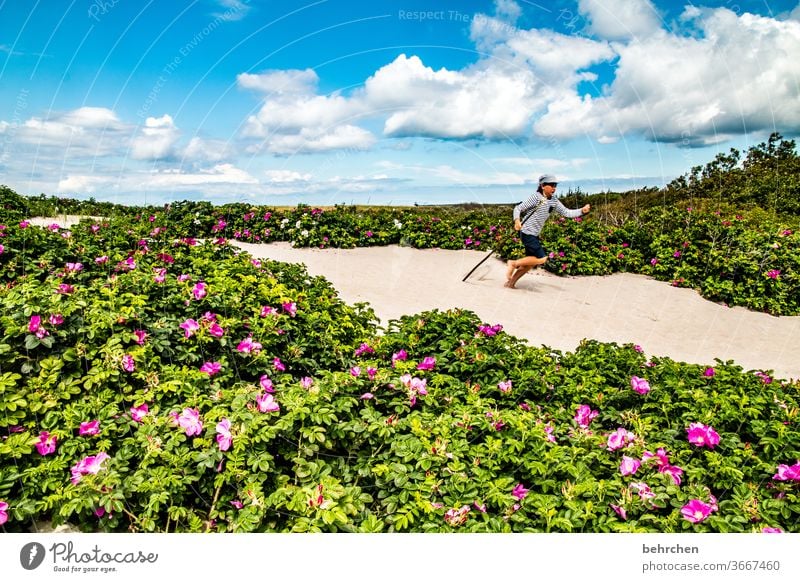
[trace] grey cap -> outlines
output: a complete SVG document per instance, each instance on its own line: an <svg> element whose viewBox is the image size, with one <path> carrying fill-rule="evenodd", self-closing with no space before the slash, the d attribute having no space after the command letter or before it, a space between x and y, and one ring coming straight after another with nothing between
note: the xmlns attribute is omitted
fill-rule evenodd
<svg viewBox="0 0 800 582"><path fill-rule="evenodd" d="M553 175L549 174L545 174L540 176L538 181L540 186L541 185L547 183L556 183L558 182L557 178Z"/></svg>

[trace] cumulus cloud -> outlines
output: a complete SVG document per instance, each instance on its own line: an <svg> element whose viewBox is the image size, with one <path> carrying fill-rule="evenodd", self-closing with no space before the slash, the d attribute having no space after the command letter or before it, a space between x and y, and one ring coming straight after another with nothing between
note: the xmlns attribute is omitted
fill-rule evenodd
<svg viewBox="0 0 800 582"><path fill-rule="evenodd" d="M376 141L372 133L350 122L364 112L365 103L357 98L347 98L337 93L322 96L316 93L318 78L313 70L271 71L257 75L241 74L236 79L241 88L253 90L263 94L264 102L257 114L249 116L242 131L242 137L260 139L261 145L255 149L279 155L320 152L346 148L367 149Z"/></svg>
<svg viewBox="0 0 800 582"><path fill-rule="evenodd" d="M589 31L599 37L610 40L619 40L645 37L661 31L661 19L651 0L579 0L578 5L579 12L589 19Z"/></svg>
<svg viewBox="0 0 800 582"><path fill-rule="evenodd" d="M145 126L137 137L133 139L131 146L131 154L134 159L147 160L156 160L169 158L175 155L175 146L180 136L179 131L170 115L166 114L159 118L149 117L145 120Z"/></svg>
<svg viewBox="0 0 800 582"><path fill-rule="evenodd" d="M787 55L800 54L800 23L791 20L781 21L745 13L740 16L727 9L691 9L684 14L684 22L693 28L694 35L686 36L664 32L614 45L618 58L615 78L605 95L598 98L569 95L549 104L547 111L536 123L535 129L538 134L559 137L590 135L609 141L630 133L641 135L653 140L668 141L691 146L716 143L748 131L796 130L800 125L800 108L796 107L799 95L800 63Z"/></svg>
<svg viewBox="0 0 800 582"><path fill-rule="evenodd" d="M133 127L122 122L111 109L96 107L82 107L75 110L61 113L53 112L47 117L32 117L17 127L15 138L22 144L32 145L42 148L56 148L63 153L68 152L73 155L98 156L107 155L119 150L121 142L127 142Z"/></svg>

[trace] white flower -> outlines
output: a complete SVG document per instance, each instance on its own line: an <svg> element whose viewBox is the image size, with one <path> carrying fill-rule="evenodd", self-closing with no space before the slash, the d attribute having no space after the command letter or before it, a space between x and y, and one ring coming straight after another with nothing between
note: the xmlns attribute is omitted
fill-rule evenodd
<svg viewBox="0 0 800 582"><path fill-rule="evenodd" d="M295 225L295 228L300 228L302 224L300 220L298 220Z"/></svg>
<svg viewBox="0 0 800 582"><path fill-rule="evenodd" d="M301 235L304 237L308 237L309 235L309 231L304 229L304 230L301 231Z"/></svg>

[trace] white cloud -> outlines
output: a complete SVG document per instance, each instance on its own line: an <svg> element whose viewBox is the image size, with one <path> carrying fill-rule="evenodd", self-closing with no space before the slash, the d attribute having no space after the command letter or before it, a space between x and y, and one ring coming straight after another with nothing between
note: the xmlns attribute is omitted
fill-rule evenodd
<svg viewBox="0 0 800 582"><path fill-rule="evenodd" d="M116 152L129 138L133 127L122 122L111 109L97 107L83 107L64 113L52 113L47 118L31 117L19 126L15 137L20 143L47 148L57 148L62 155L100 156Z"/></svg>
<svg viewBox="0 0 800 582"><path fill-rule="evenodd" d="M513 24L518 20L522 13L522 10L519 4L513 0L495 0L495 12L498 18Z"/></svg>
<svg viewBox="0 0 800 582"><path fill-rule="evenodd" d="M530 71L521 70L509 72L488 67L471 67L463 71L435 70L424 65L419 57L400 55L394 62L381 68L365 82L365 98L372 107L379 110L393 111L385 121L384 133L389 136L426 136L450 138L486 137L503 139L524 134L529 129L531 112L537 100L535 79Z"/></svg>
<svg viewBox="0 0 800 582"><path fill-rule="evenodd" d="M58 182L57 189L58 193L83 194L94 193L99 188L108 184L108 179L103 177L82 175L69 175Z"/></svg>
<svg viewBox="0 0 800 582"><path fill-rule="evenodd" d="M187 161L220 162L229 157L233 154L231 146L226 142L219 140L214 140L204 139L196 136L191 138L181 155L182 160Z"/></svg>
<svg viewBox="0 0 800 582"><path fill-rule="evenodd" d="M244 73L237 75L237 84L243 89L259 91L267 95L298 94L311 94L315 92L318 81L318 77L315 71L311 69L303 70L282 70L268 71L258 74L252 74Z"/></svg>
<svg viewBox="0 0 800 582"><path fill-rule="evenodd" d="M705 145L719 142L746 131L792 130L800 127L800 109L797 104L800 63L787 55L800 54L800 22L780 21L747 13L740 15L726 9L690 9L683 16L696 32L692 37L663 33L614 45L619 56L615 80L603 97L595 98L568 95L549 104L547 112L536 123L535 129L538 134L562 138L589 135L608 141L630 134L642 135L650 139L676 142L686 145Z"/></svg>
<svg viewBox="0 0 800 582"><path fill-rule="evenodd" d="M191 172L186 172L176 169L157 171L140 178L142 187L149 188L172 188L186 186L193 187L212 184L258 184L258 180L247 172L238 168L230 163L216 165L210 168Z"/></svg>
<svg viewBox="0 0 800 582"><path fill-rule="evenodd" d="M137 137L131 143L131 154L134 159L147 160L155 160L168 158L175 155L175 146L180 136L179 131L170 115L166 114L159 118L148 117L145 122L145 126Z"/></svg>
<svg viewBox="0 0 800 582"><path fill-rule="evenodd" d="M212 15L219 20L231 22L240 20L247 16L247 15L252 8L248 3L249 0L245 1L237 0L215 0L225 12L213 12Z"/></svg>
<svg viewBox="0 0 800 582"><path fill-rule="evenodd" d="M264 173L268 182L274 184L282 184L302 182L309 182L312 178L311 174L307 173L303 174L292 170L269 170Z"/></svg>
<svg viewBox="0 0 800 582"><path fill-rule="evenodd" d="M579 12L586 16L590 21L589 30L594 34L602 38L610 40L618 40L636 38L644 38L661 30L661 20L651 0L579 0L578 4Z"/></svg>
<svg viewBox="0 0 800 582"><path fill-rule="evenodd" d="M248 118L242 131L242 137L260 139L263 143L250 151L265 151L279 155L321 152L339 149L368 149L376 140L369 131L350 123L364 112L365 105L360 98L347 98L337 93L326 95L316 95L317 76L311 69L301 70L273 71L257 75L240 74L237 78L240 87L257 91L265 94L265 100L258 113Z"/></svg>

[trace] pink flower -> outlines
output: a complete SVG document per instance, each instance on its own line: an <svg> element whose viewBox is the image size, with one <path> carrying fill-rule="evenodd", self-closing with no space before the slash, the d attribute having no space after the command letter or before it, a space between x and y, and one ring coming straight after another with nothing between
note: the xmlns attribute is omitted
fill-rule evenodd
<svg viewBox="0 0 800 582"><path fill-rule="evenodd" d="M519 404L519 407L523 410L527 411L527 412L531 411L531 408L529 404L524 402Z"/></svg>
<svg viewBox="0 0 800 582"><path fill-rule="evenodd" d="M761 529L761 533L784 533L784 532L781 528L775 527L764 527ZM1 525L2 521L0 521Z"/></svg>
<svg viewBox="0 0 800 582"><path fill-rule="evenodd" d="M248 354L252 353L257 354L261 351L262 347L261 343L253 341L251 336L248 336L237 345L237 351Z"/></svg>
<svg viewBox="0 0 800 582"><path fill-rule="evenodd" d="M786 481L800 481L800 461L791 466L784 464L778 465L776 474L772 478L773 480Z"/></svg>
<svg viewBox="0 0 800 582"><path fill-rule="evenodd" d="M40 329L41 323L41 316L37 315L32 315L29 320L28 331L32 333L36 333Z"/></svg>
<svg viewBox="0 0 800 582"><path fill-rule="evenodd" d="M370 354L374 354L375 350L366 343L363 343L355 350L354 355L355 357L359 357L365 353Z"/></svg>
<svg viewBox="0 0 800 582"><path fill-rule="evenodd" d="M484 504L479 504L476 500L473 504L473 505L477 510L483 513L486 513L487 509L486 505Z"/></svg>
<svg viewBox="0 0 800 582"><path fill-rule="evenodd" d="M133 335L134 333L136 343L139 345L144 345L145 342L148 335L144 330L134 330Z"/></svg>
<svg viewBox="0 0 800 582"><path fill-rule="evenodd" d="M200 368L200 372L207 373L210 377L220 372L221 368L221 364L218 362L205 362Z"/></svg>
<svg viewBox="0 0 800 582"><path fill-rule="evenodd" d="M8 515L7 510L8 512L9 507L8 503L4 501L0 501L0 525L5 524L8 520Z"/></svg>
<svg viewBox="0 0 800 582"><path fill-rule="evenodd" d="M664 448L659 448L655 454L648 451L645 451L642 456L642 460L646 462L652 459L656 459L656 463L659 468L669 465L669 461L668 457Z"/></svg>
<svg viewBox="0 0 800 582"><path fill-rule="evenodd" d="M769 270L766 274L767 277L773 279L778 279L780 276L781 272L782 271L778 269Z"/></svg>
<svg viewBox="0 0 800 582"><path fill-rule="evenodd" d="M662 473L668 474L671 478L675 486L679 486L681 483L681 477L683 474L683 470L679 467L671 465L667 465L659 468L659 472Z"/></svg>
<svg viewBox="0 0 800 582"><path fill-rule="evenodd" d="M274 399L272 394L265 393L260 395L256 398L257 404L259 411L263 413L272 412L276 412L280 410L278 403Z"/></svg>
<svg viewBox="0 0 800 582"><path fill-rule="evenodd" d="M392 361L392 367L394 367L397 360L398 361L403 361L407 360L407 352L403 349L402 349L397 352L393 354L391 359Z"/></svg>
<svg viewBox="0 0 800 582"><path fill-rule="evenodd" d="M693 444L701 447L706 446L712 450L720 441L720 436L712 427L704 425L700 423L691 423L687 430L688 441Z"/></svg>
<svg viewBox="0 0 800 582"><path fill-rule="evenodd" d="M187 319L183 322L178 327L184 330L184 337L187 338L191 337L196 331L200 329L200 325L196 320L192 319Z"/></svg>
<svg viewBox="0 0 800 582"><path fill-rule="evenodd" d="M435 367L436 363L435 357L428 356L424 358L422 362L418 364L417 369L420 370L431 370Z"/></svg>
<svg viewBox="0 0 800 582"><path fill-rule="evenodd" d="M133 372L135 369L135 362L133 357L129 354L124 354L122 357L122 368L127 372Z"/></svg>
<svg viewBox="0 0 800 582"><path fill-rule="evenodd" d="M5 250L5 248L1 243L0 245L0 254L3 254Z"/></svg>
<svg viewBox="0 0 800 582"><path fill-rule="evenodd" d="M355 366L351 367L350 372L351 376L356 377L360 376L361 372L361 368L358 366Z"/></svg>
<svg viewBox="0 0 800 582"><path fill-rule="evenodd" d="M187 436L199 435L202 431L203 427L199 412L197 409L186 407L177 418L177 422L180 427L184 429Z"/></svg>
<svg viewBox="0 0 800 582"><path fill-rule="evenodd" d="M635 435L625 429L620 427L614 432L609 435L607 443L607 450L612 451L620 449L626 446L635 439Z"/></svg>
<svg viewBox="0 0 800 582"><path fill-rule="evenodd" d="M360 396L360 399L365 400L369 400L374 399L374 395L372 393L368 392L363 394Z"/></svg>
<svg viewBox="0 0 800 582"><path fill-rule="evenodd" d="M56 452L57 438L55 435L51 435L48 431L41 431L39 435L39 441L35 445L36 448L40 455L44 456Z"/></svg>
<svg viewBox="0 0 800 582"><path fill-rule="evenodd" d="M72 476L71 482L74 484L78 483L83 475L92 474L97 474L102 468L102 464L106 459L110 458L108 454L104 452L102 452L95 456L88 456L80 461L71 468Z"/></svg>
<svg viewBox="0 0 800 582"><path fill-rule="evenodd" d="M469 505L465 505L457 509L456 508L450 509L445 513L444 518L445 522L449 525L455 527L462 525L466 522L470 509Z"/></svg>
<svg viewBox="0 0 800 582"><path fill-rule="evenodd" d="M166 272L167 272L166 268L155 268L154 282L158 283L162 283L165 282L166 278Z"/></svg>
<svg viewBox="0 0 800 582"><path fill-rule="evenodd" d="M303 388L308 389L313 385L313 379L309 377L305 377L301 378L300 383Z"/></svg>
<svg viewBox="0 0 800 582"><path fill-rule="evenodd" d="M593 419L599 415L599 411L593 410L587 405L579 405L577 409L575 414L574 419L579 426L583 428L588 428Z"/></svg>
<svg viewBox="0 0 800 582"><path fill-rule="evenodd" d="M630 381L632 389L636 392L642 395L647 394L650 390L650 386L647 380L640 378L636 376L633 376Z"/></svg>
<svg viewBox="0 0 800 582"><path fill-rule="evenodd" d="M67 271L74 272L79 272L83 270L83 264L79 262L77 263L68 262L65 264L65 268Z"/></svg>
<svg viewBox="0 0 800 582"><path fill-rule="evenodd" d="M207 295L207 288L205 283L201 281L194 285L192 289L192 293L195 299L199 300L203 298Z"/></svg>
<svg viewBox="0 0 800 582"><path fill-rule="evenodd" d="M273 383L269 377L265 374L260 377L259 383L261 387L265 392L270 393L274 393Z"/></svg>
<svg viewBox="0 0 800 582"><path fill-rule="evenodd" d="M227 451L232 444L233 437L230 431L231 423L227 418L223 418L216 426L216 441L218 444L220 451Z"/></svg>
<svg viewBox="0 0 800 582"><path fill-rule="evenodd" d="M713 367L707 367L704 372L704 376L707 377L711 377L715 376L715 371Z"/></svg>
<svg viewBox="0 0 800 582"><path fill-rule="evenodd" d="M635 474L642 464L636 459L627 456L623 456L620 466L620 473L624 476Z"/></svg>
<svg viewBox="0 0 800 582"><path fill-rule="evenodd" d="M521 483L518 483L511 492L512 496L521 501L527 496L529 490L524 487Z"/></svg>
<svg viewBox="0 0 800 582"><path fill-rule="evenodd" d="M219 338L224 335L224 329L215 321L210 324L208 328L209 334L215 337Z"/></svg>
<svg viewBox="0 0 800 582"><path fill-rule="evenodd" d="M621 519L626 520L627 518L626 510L622 507L618 505L613 504L609 504L610 506Z"/></svg>
<svg viewBox="0 0 800 582"><path fill-rule="evenodd" d="M237 500L234 500L229 503L237 509L242 509L244 505L243 504L241 501Z"/></svg>
<svg viewBox="0 0 800 582"><path fill-rule="evenodd" d="M280 358L276 357L273 360L273 367L274 367L276 371L284 372L286 369L285 365L282 362Z"/></svg>
<svg viewBox="0 0 800 582"><path fill-rule="evenodd" d="M282 304L282 310L286 313L291 317L295 317L297 312L297 306L295 302L288 302Z"/></svg>
<svg viewBox="0 0 800 582"><path fill-rule="evenodd" d="M512 388L512 383L511 379L506 381L502 381L498 383L498 387L502 393L506 394L510 392Z"/></svg>
<svg viewBox="0 0 800 582"><path fill-rule="evenodd" d="M26 220L24 220L19 223L19 228L21 229L25 229L29 227L30 226L30 222Z"/></svg>
<svg viewBox="0 0 800 582"><path fill-rule="evenodd" d="M67 284L62 283L58 287L56 291L56 293L61 294L70 294L74 292L74 286Z"/></svg>
<svg viewBox="0 0 800 582"><path fill-rule="evenodd" d="M99 420L81 422L79 429L79 436L93 436L99 434Z"/></svg>
<svg viewBox="0 0 800 582"><path fill-rule="evenodd" d="M681 512L685 519L692 523L699 523L705 520L710 514L712 510L711 506L698 499L693 499L682 507Z"/></svg>
<svg viewBox="0 0 800 582"><path fill-rule="evenodd" d="M136 422L142 422L143 418L148 414L149 408L146 403L137 407L133 407L130 409L131 419Z"/></svg>
<svg viewBox="0 0 800 582"><path fill-rule="evenodd" d="M94 259L95 264L104 264L108 262L109 258L108 256L104 255Z"/></svg>
<svg viewBox="0 0 800 582"><path fill-rule="evenodd" d="M631 483L630 488L636 491L642 501L654 498L656 496L655 494L648 485L642 482L638 482L634 483Z"/></svg>

